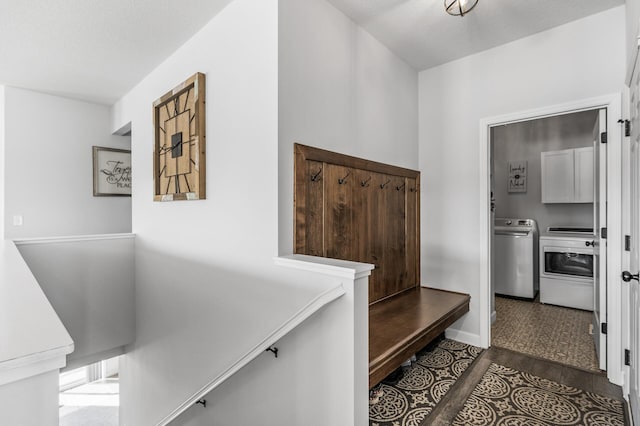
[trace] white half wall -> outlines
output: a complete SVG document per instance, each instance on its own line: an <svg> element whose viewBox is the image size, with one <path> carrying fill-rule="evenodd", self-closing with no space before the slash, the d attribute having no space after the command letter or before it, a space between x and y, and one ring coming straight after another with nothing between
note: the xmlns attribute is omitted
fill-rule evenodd
<svg viewBox="0 0 640 426"><path fill-rule="evenodd" d="M5 425L36 426L59 426L59 402L58 398L59 386L59 374L57 369L51 371L8 384L0 386L0 424Z"/></svg>
<svg viewBox="0 0 640 426"><path fill-rule="evenodd" d="M624 30L625 8L621 6L505 45L424 71L420 73L420 166L422 182L421 237L421 260L423 281L433 287L469 293L471 297L470 313L453 325L454 330L480 335L479 280L481 257L479 227L480 208L479 199L479 123L482 118L522 111L620 92L624 81L625 63Z"/></svg>
<svg viewBox="0 0 640 426"><path fill-rule="evenodd" d="M413 169L418 168L418 83L417 72L326 0L280 0L279 19L279 254L288 254L293 252L293 144L296 142L363 158Z"/></svg>
<svg viewBox="0 0 640 426"><path fill-rule="evenodd" d="M131 199L127 197L93 197L93 170L92 145L129 149L129 137L113 136L110 130L110 110L107 106L69 99L6 86L4 106L5 125L4 129L5 149L4 192L5 214L4 218L5 239L131 232ZM13 226L13 216L22 216L23 226Z"/></svg>

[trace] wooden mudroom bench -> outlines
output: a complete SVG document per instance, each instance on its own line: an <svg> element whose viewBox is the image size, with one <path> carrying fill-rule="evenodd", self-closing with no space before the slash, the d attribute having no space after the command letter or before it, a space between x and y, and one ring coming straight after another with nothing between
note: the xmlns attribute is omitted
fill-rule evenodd
<svg viewBox="0 0 640 426"><path fill-rule="evenodd" d="M369 388L375 386L404 362L442 333L453 323L469 311L470 295L439 290L423 287L417 287L370 306L369 311Z"/></svg>
<svg viewBox="0 0 640 426"><path fill-rule="evenodd" d="M302 145L294 144L294 253L362 262L376 265L369 278L369 381L371 388L430 342L469 310L469 295L420 287L420 172Z"/></svg>

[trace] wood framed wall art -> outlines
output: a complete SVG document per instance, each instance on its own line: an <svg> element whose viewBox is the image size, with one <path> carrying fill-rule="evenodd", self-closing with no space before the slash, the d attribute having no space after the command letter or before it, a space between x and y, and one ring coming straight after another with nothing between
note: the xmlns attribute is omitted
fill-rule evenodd
<svg viewBox="0 0 640 426"><path fill-rule="evenodd" d="M369 280L369 304L377 302L420 285L420 237L419 212L420 204L419 191L420 173L417 171L349 156L295 143L294 182L294 253L356 261L374 264L375 268Z"/></svg>
<svg viewBox="0 0 640 426"><path fill-rule="evenodd" d="M131 151L127 150L104 147L93 146L93 196L131 196Z"/></svg>
<svg viewBox="0 0 640 426"><path fill-rule="evenodd" d="M154 131L155 135L153 160L154 186L154 201L191 200L205 199L206 172L205 95L205 74L197 73L155 101L153 105Z"/></svg>

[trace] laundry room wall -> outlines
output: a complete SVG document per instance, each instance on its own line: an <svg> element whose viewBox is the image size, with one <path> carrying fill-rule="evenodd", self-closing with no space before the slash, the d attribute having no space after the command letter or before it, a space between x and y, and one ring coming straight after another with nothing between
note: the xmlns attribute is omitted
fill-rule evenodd
<svg viewBox="0 0 640 426"><path fill-rule="evenodd" d="M577 113L500 126L492 129L491 139L493 144L493 150L495 185L496 218L527 218L536 220L540 231L544 232L549 225L593 226L593 203L579 203L545 204L541 202L541 152L592 146L592 131L597 115L597 111L585 111ZM521 162L526 161L528 165L527 176L527 192L508 192L509 162Z"/></svg>

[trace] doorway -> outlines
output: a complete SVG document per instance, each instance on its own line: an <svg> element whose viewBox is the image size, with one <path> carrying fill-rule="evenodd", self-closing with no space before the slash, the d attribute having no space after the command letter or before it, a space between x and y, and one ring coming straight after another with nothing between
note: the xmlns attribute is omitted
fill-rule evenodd
<svg viewBox="0 0 640 426"><path fill-rule="evenodd" d="M481 330L481 343L488 348L491 344L491 321L493 294L491 287L493 267L491 267L493 243L493 226L494 220L490 208L492 203L491 192L491 139L492 129L511 124L602 109L607 112L603 120L608 128L608 137L610 141L621 140L620 127L616 122L620 115L621 98L619 93L605 97L581 101L481 120L480 147L480 180L481 210L482 214L480 226L481 251L482 255L480 283L481 292L480 313L482 323ZM620 230L620 192L621 178L619 174L620 166L620 144L610 144L608 148L609 156L604 160L608 171L604 185L609 191L608 208L610 216L607 225L608 246L615 248L608 250L610 257L606 261L605 282L613 282L614 271L619 271L621 254L619 249L621 241ZM608 355L604 366L610 381L619 385L622 381L622 368L620 356L621 322L619 316L611 316L607 323L607 342L603 352ZM608 311L619 312L620 300L620 290L615 286L609 286L601 303Z"/></svg>
<svg viewBox="0 0 640 426"><path fill-rule="evenodd" d="M495 309L492 313L492 345L591 371L600 372L600 359L604 369L606 352L597 355L600 322L595 286L598 271L596 258L597 220L601 215L597 200L606 198L606 185L596 185L601 167L598 161L600 146L599 135L607 131L593 126L600 121L599 110L586 110L492 127L490 140L493 205L494 211L492 282Z"/></svg>

